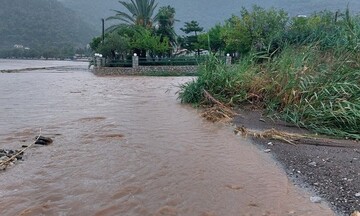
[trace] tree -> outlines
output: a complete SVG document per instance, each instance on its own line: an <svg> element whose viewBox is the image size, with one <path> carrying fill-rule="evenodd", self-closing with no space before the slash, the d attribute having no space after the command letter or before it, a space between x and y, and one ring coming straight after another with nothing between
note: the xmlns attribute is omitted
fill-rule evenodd
<svg viewBox="0 0 360 216"><path fill-rule="evenodd" d="M315 13L308 17L295 17L291 19L290 27L288 28L287 35L287 39L290 43L295 44L308 44L313 43L317 41L321 41L321 38L330 38L329 35L332 35L339 30L341 31L341 25L337 25L342 22L344 18L342 14L335 13L328 11L322 11L324 12ZM338 41L331 40L327 42L333 42L337 43ZM336 23L334 18L336 15Z"/></svg>
<svg viewBox="0 0 360 216"><path fill-rule="evenodd" d="M281 40L281 36L285 32L288 21L288 14L283 10L276 10L273 8L267 10L255 5L251 11L244 8L242 9L240 17L233 15L230 19L226 21L225 26L222 32L222 37L226 44L226 51L228 52L244 54L253 49L259 52L267 52L271 53L277 49Z"/></svg>
<svg viewBox="0 0 360 216"><path fill-rule="evenodd" d="M200 51L198 45L198 32L202 32L203 30L203 28L198 25L200 24L196 21L193 20L189 22L185 22L184 28L180 28L180 30L184 32L185 34L189 34L193 32L194 32L194 35L192 36L187 36L185 40L186 40L188 48L191 50L195 48L196 45L197 47L198 55L200 55Z"/></svg>
<svg viewBox="0 0 360 216"><path fill-rule="evenodd" d="M210 52L210 49L213 53L217 53L221 55L221 54L225 47L225 42L221 36L221 33L224 27L223 27L219 24L218 24L213 27L206 33L198 35L199 46L204 49L209 49Z"/></svg>
<svg viewBox="0 0 360 216"><path fill-rule="evenodd" d="M94 37L90 43L89 42L90 48L94 51L96 51L100 45L102 41L102 37L95 37L95 39Z"/></svg>
<svg viewBox="0 0 360 216"><path fill-rule="evenodd" d="M151 31L147 29L144 28L137 30L132 38L131 45L134 50L146 50L151 57L154 58L156 54L157 55L161 55L168 52L171 48L169 45L169 40L165 36L162 40L160 36L153 35ZM143 55L139 54L141 55L139 56L145 56Z"/></svg>
<svg viewBox="0 0 360 216"><path fill-rule="evenodd" d="M173 7L169 6L165 6L160 8L158 13L157 15L158 25L156 30L156 34L160 36L163 41L165 37L166 38L168 39L171 46L174 47L178 44L176 39L177 35L175 32L174 27L175 21L177 21L175 18L175 10Z"/></svg>
<svg viewBox="0 0 360 216"><path fill-rule="evenodd" d="M107 32L117 31L121 35L129 39L133 52L138 54L139 57L145 58L147 54L153 57L157 55L163 56L164 53L171 53L170 47L176 45L176 34L174 30L175 16L175 9L170 6L161 7L158 13L154 16L154 12L157 6L154 0L130 0L130 2L118 1L129 11L127 13L120 11L114 10L117 14L114 16L107 18L107 20L115 19L121 21L121 23L110 27ZM96 45L97 40L92 42ZM157 22L156 26L153 25Z"/></svg>
<svg viewBox="0 0 360 216"><path fill-rule="evenodd" d="M119 59L126 59L124 58L128 55L127 54L131 53L130 39L132 35L134 35L133 31L129 31L127 26L122 26L121 28L119 27L116 31L108 32L105 35L105 39L103 43L102 38L101 36L93 38L92 42L89 43L91 49L95 52L101 53L104 57L114 60Z"/></svg>
<svg viewBox="0 0 360 216"><path fill-rule="evenodd" d="M198 25L200 24L196 21L193 20L189 22L185 22L184 28L180 28L180 30L181 30L187 34L192 33L190 32L194 32L195 36L197 36L197 32L202 32L203 30L203 28Z"/></svg>
<svg viewBox="0 0 360 216"><path fill-rule="evenodd" d="M123 5L128 11L128 13L122 11L116 10L112 10L117 13L115 15L107 18L107 20L119 20L123 24L133 25L137 25L142 26L146 28L150 28L154 25L152 24L158 19L156 18L158 17L154 16L154 12L157 6L157 3L155 3L155 0L131 0L131 2L119 1L119 3ZM109 30L114 30L120 27L120 25L114 25L109 28Z"/></svg>
<svg viewBox="0 0 360 216"><path fill-rule="evenodd" d="M246 27L242 22L241 18L237 16L233 15L231 18L226 21L223 29L221 33L221 37L225 42L225 51L229 53L238 53L242 54L247 53L251 50L252 43L252 39L250 33L246 28Z"/></svg>
<svg viewBox="0 0 360 216"><path fill-rule="evenodd" d="M282 9L278 10L271 8L267 10L256 5L254 5L251 12L244 8L242 8L241 14L241 18L242 24L246 29L247 32L250 36L252 41L252 45L254 49L259 51L268 49L269 47L274 50L277 48L276 39L284 33L287 24L289 19L288 14Z"/></svg>
<svg viewBox="0 0 360 216"><path fill-rule="evenodd" d="M123 35L121 35L121 32L113 32L109 34L108 33L103 44L101 43L96 51L102 54L106 57L114 60L116 59L120 59L124 60L125 59L127 54L131 51L130 42L129 38Z"/></svg>

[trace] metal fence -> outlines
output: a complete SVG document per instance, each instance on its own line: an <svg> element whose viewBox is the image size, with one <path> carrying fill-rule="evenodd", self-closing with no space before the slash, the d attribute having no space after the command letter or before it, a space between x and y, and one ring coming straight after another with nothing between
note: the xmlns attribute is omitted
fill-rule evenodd
<svg viewBox="0 0 360 216"><path fill-rule="evenodd" d="M193 65L197 65L202 63L206 61L207 58L203 57L193 58L181 58L177 57L179 58L167 58L155 59L143 58L139 58L139 65L142 66L176 66Z"/></svg>
<svg viewBox="0 0 360 216"><path fill-rule="evenodd" d="M132 67L133 63L132 64L132 60L108 60L110 61L106 61L105 66L108 67Z"/></svg>
<svg viewBox="0 0 360 216"><path fill-rule="evenodd" d="M202 56L198 57L186 57L166 58L145 58L139 57L139 63L138 61L139 66L181 66L194 65L198 65L203 63L209 58L206 56ZM109 67L132 67L133 62L131 61L133 60L110 60L106 62L106 66Z"/></svg>

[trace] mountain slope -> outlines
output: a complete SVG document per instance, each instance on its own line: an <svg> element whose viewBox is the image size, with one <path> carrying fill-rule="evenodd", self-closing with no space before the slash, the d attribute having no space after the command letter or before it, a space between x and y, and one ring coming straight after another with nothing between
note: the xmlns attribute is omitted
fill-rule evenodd
<svg viewBox="0 0 360 216"><path fill-rule="evenodd" d="M239 14L242 6L249 8L255 4L266 8L273 7L285 9L292 17L301 14L308 15L315 11L320 11L325 9L334 11L339 9L344 10L348 3L353 12L360 12L360 1L356 0L350 0L346 1L340 0L305 0L301 1L297 0L269 0L265 1L261 0L228 0L224 1L218 0L157 0L160 6L170 5L176 9L176 18L181 21L176 24L177 30L184 25L184 22L192 20L196 20L207 29L211 27L217 23L222 22L233 14ZM115 14L110 9L125 10L118 2L117 0L57 0L78 13L82 18L90 23L100 31L101 29L101 18L106 18ZM107 27L111 24L107 23Z"/></svg>
<svg viewBox="0 0 360 216"><path fill-rule="evenodd" d="M59 47L67 45L74 46L83 46L87 44L96 33L72 11L62 5L62 4L55 0L2 0L0 11L0 49L12 48L16 44L20 44L31 48L52 47Z"/></svg>

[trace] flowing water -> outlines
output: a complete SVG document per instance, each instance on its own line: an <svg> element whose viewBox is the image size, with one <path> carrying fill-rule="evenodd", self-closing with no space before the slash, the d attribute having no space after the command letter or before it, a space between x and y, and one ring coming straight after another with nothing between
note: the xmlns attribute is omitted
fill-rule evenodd
<svg viewBox="0 0 360 216"><path fill-rule="evenodd" d="M230 126L205 122L196 110L189 106L180 104L175 95L177 85L192 78L158 77L97 77L88 72L86 63L77 63L78 69L74 70L74 65L43 70L35 70L18 73L0 73L0 148L14 148L30 143L40 130L43 135L53 137L54 142L51 146L30 148L25 154L24 160L0 173L0 215L145 215L223 216L244 215L333 215L326 205L310 203L309 195L294 187L283 172L268 155L259 150L246 140L233 134ZM6 60L3 60L0 68L6 68ZM26 63L19 61L20 65Z"/></svg>

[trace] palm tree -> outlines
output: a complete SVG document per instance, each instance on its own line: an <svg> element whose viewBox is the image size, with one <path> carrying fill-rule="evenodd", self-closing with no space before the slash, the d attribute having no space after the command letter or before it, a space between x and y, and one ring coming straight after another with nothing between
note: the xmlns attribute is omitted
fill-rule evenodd
<svg viewBox="0 0 360 216"><path fill-rule="evenodd" d="M158 24L157 25L156 34L160 35L162 39L166 37L168 38L171 46L174 47L176 46L177 40L176 42L177 35L174 29L174 25L177 20L175 18L175 10L173 7L169 6L165 6L160 8L158 13L156 17L157 17Z"/></svg>
<svg viewBox="0 0 360 216"><path fill-rule="evenodd" d="M157 6L157 3L155 3L155 0L130 0L130 2L120 1L118 2L121 4L127 9L129 13L117 10L112 10L117 13L115 15L107 18L107 20L119 20L123 23L120 24L111 26L108 30L114 30L120 27L125 24L130 25L137 25L142 26L146 28L150 28L154 25L153 24L157 19L157 18L156 14L154 17L154 12Z"/></svg>

